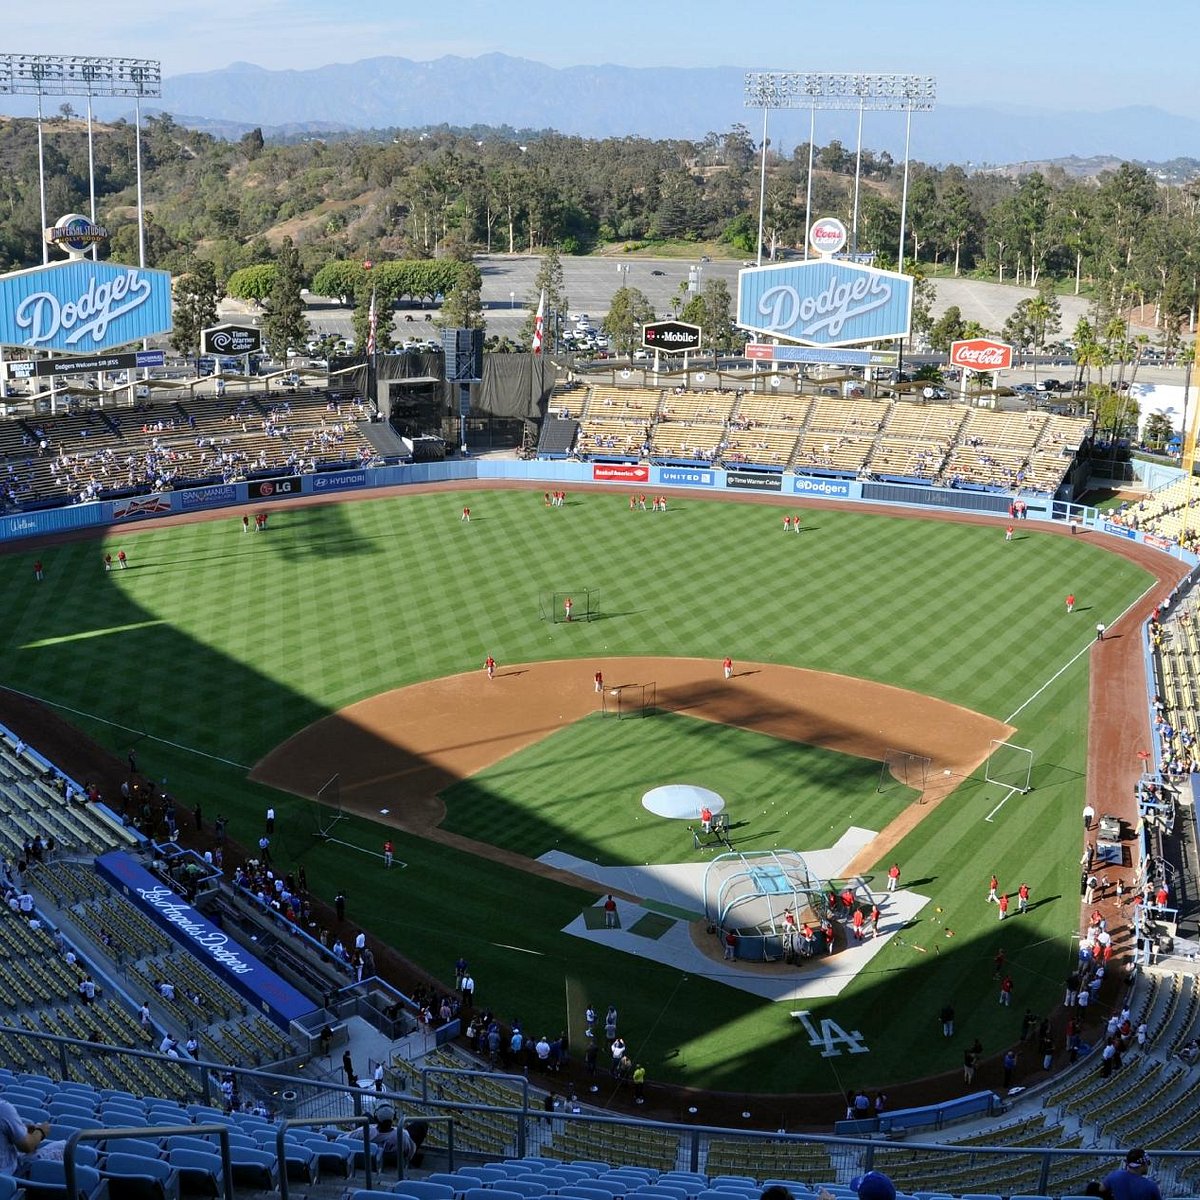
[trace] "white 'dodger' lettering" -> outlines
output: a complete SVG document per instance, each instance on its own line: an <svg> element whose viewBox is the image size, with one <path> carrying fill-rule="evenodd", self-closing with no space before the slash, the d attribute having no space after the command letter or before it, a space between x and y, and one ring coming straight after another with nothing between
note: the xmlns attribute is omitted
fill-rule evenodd
<svg viewBox="0 0 1200 1200"><path fill-rule="evenodd" d="M134 310L150 299L153 289L150 281L142 277L139 269L129 268L123 274L101 284L92 276L86 289L76 300L63 302L51 292L36 292L25 298L17 308L14 318L18 328L31 331L22 344L29 346L37 346L54 340L62 330L71 331L66 338L68 345L74 345L89 335L94 343L102 342L112 321Z"/></svg>
<svg viewBox="0 0 1200 1200"><path fill-rule="evenodd" d="M825 288L816 294L803 296L792 285L779 285L765 290L757 304L759 313L766 318L766 328L793 336L810 336L823 331L834 337L839 336L846 322L888 305L892 296L892 287L883 277L861 275L842 280L832 276Z"/></svg>

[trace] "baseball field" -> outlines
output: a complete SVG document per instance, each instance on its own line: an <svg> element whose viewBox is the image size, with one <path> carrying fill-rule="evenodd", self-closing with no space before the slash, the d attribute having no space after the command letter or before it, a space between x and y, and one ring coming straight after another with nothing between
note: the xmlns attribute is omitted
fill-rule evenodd
<svg viewBox="0 0 1200 1200"><path fill-rule="evenodd" d="M578 1046L585 1002L620 1007L621 1033L652 1079L737 1092L841 1092L852 1086L884 1087L954 1069L968 1037L997 1054L1017 1038L1024 1009L1047 1015L1059 999L1079 923L1078 828L1088 762L1089 666L1097 621L1111 625L1154 583L1150 572L1093 542L1020 525L1007 543L1001 522L965 523L843 509L672 498L667 513L629 511L625 492L583 491L548 509L539 489L445 490L347 503L273 508L266 531L243 533L239 509L205 521L114 530L107 542L75 541L6 555L0 597L10 615L0 652L4 684L47 703L123 761L133 749L140 769L210 821L222 813L239 843L256 845L269 803L280 813L272 851L278 866L305 865L310 886L326 899L345 891L349 919L437 978L450 981L459 955L471 963L478 1003L538 1034L567 1029ZM672 782L711 787L727 799L737 849L817 851L861 830L847 873L862 873L882 892L891 861L916 900L869 956L850 957L836 993L776 1001L732 984L694 914L657 907L604 871L705 863L682 822L653 817L639 803L645 790ZM984 778L993 738L1032 750L1032 790L1023 794ZM592 686L598 668L608 684L654 686L656 715L613 721ZM564 623L544 619L545 596L589 590L597 619ZM879 767L885 746L929 759L928 777L903 786ZM984 897L993 871L1006 891L1031 887L1030 911L1002 920ZM624 942L607 942L588 911L616 887ZM681 970L664 951L675 924L711 966ZM1013 1007L999 1007L991 963L1002 947L1015 983ZM331 826L311 797L334 776L342 820ZM962 1037L942 1039L938 1011L954 1004ZM130 567L105 572L103 555L125 549ZM402 865L385 871L380 850L390 836ZM784 511L803 512L800 534L781 531ZM775 964L745 970L798 977L805 969Z"/></svg>

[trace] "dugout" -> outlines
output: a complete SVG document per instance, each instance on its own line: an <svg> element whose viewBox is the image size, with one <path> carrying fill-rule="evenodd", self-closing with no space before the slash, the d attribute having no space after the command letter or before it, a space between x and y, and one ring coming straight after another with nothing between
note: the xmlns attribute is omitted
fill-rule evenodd
<svg viewBox="0 0 1200 1200"><path fill-rule="evenodd" d="M737 935L737 958L749 961L777 961L787 957L794 929L807 922L815 927L819 923L823 902L823 881L810 871L800 852L774 849L761 851L731 851L715 857L706 869L704 879L704 910L707 921L723 933L733 930Z"/></svg>

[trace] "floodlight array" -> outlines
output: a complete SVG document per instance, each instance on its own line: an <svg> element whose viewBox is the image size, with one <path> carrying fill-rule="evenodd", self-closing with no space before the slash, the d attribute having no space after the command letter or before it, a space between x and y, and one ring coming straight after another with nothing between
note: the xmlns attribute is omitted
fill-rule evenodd
<svg viewBox="0 0 1200 1200"><path fill-rule="evenodd" d="M810 109L885 111L931 111L936 105L936 78L931 76L888 74L784 72L755 71L745 73L744 103L747 108L783 109L787 108Z"/></svg>
<svg viewBox="0 0 1200 1200"><path fill-rule="evenodd" d="M159 60L102 57L24 54L0 54L0 94L49 95L69 95L103 97L157 98L161 96L161 64Z"/></svg>

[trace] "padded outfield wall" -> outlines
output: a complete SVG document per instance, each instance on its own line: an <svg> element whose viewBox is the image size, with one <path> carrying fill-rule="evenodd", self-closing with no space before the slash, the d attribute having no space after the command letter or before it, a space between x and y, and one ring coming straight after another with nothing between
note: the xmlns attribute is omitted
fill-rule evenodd
<svg viewBox="0 0 1200 1200"><path fill-rule="evenodd" d="M267 506L281 500L441 482L525 481L533 487L610 486L617 490L691 489L703 493L745 494L879 504L919 510L950 511L1007 518L1009 494L776 472L618 462L579 462L558 460L468 459L294 475L136 496L0 516L0 542L87 530L102 530L163 516L249 505ZM1020 493L1030 518L1068 524L1145 544L1173 555L1194 568L1200 559L1166 539L1116 525L1096 510L1033 493Z"/></svg>

